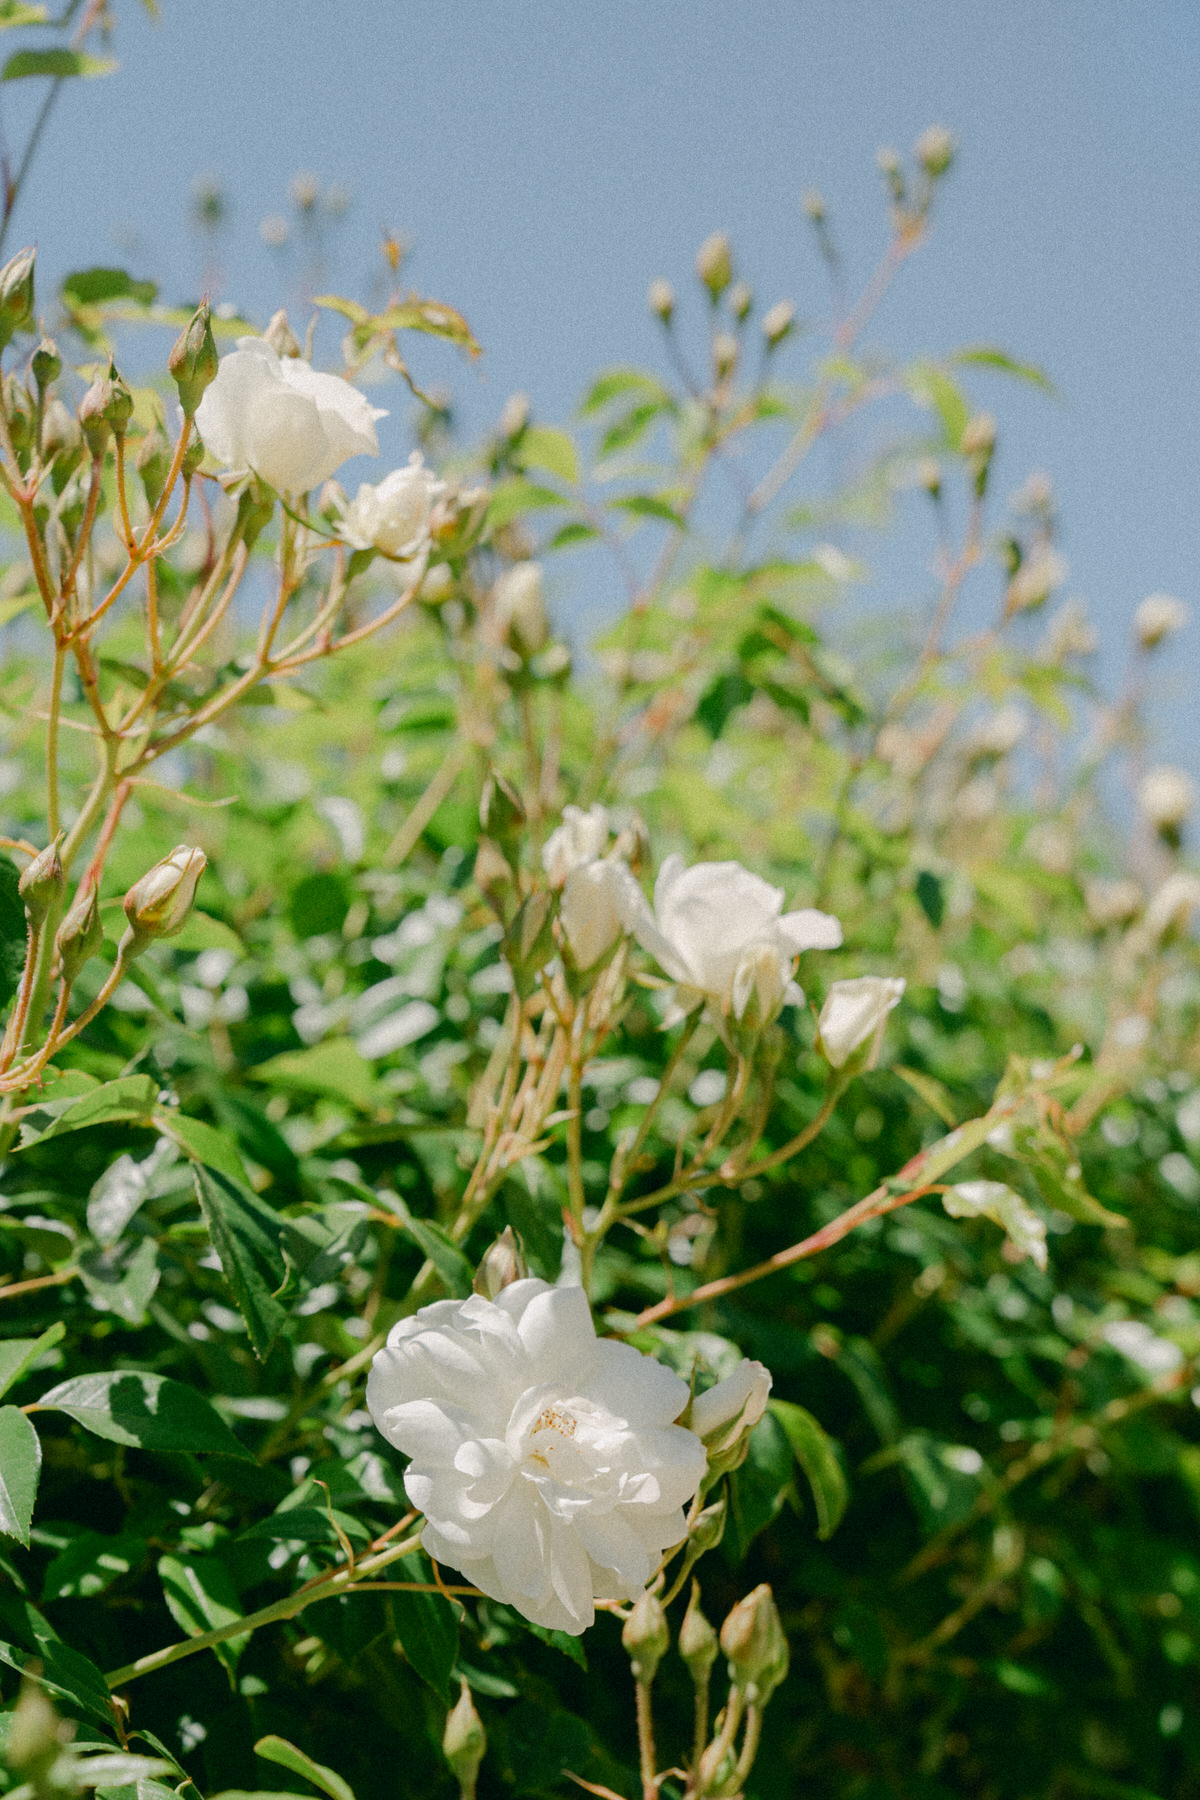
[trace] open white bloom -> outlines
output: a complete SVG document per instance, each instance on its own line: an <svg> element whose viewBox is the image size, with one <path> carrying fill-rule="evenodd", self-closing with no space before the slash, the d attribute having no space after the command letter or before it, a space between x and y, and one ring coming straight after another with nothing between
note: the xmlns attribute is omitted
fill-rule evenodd
<svg viewBox="0 0 1200 1800"><path fill-rule="evenodd" d="M1186 930L1195 911L1200 910L1200 876L1190 871L1173 871L1150 898L1143 922L1145 934L1151 939L1160 938L1174 926Z"/></svg>
<svg viewBox="0 0 1200 1800"><path fill-rule="evenodd" d="M413 452L407 466L393 471L380 484L360 484L354 500L344 505L338 533L345 542L358 550L376 549L393 558L408 558L417 554L428 539L431 509L444 491L444 484L427 469L419 452Z"/></svg>
<svg viewBox="0 0 1200 1800"><path fill-rule="evenodd" d="M1176 830L1184 823L1196 804L1196 785L1187 770L1171 765L1159 765L1148 770L1139 784L1138 797L1142 809L1149 821L1159 830Z"/></svg>
<svg viewBox="0 0 1200 1800"><path fill-rule="evenodd" d="M1013 1189L1000 1182L978 1179L961 1182L949 1188L943 1195L944 1210L952 1217L986 1216L999 1225L1020 1255L1030 1257L1043 1272L1047 1266L1046 1227L1044 1222Z"/></svg>
<svg viewBox="0 0 1200 1800"><path fill-rule="evenodd" d="M598 802L586 810L569 804L563 808L562 822L548 837L542 851L543 867L552 885L557 888L562 887L573 869L600 857L607 843L611 827L607 809Z"/></svg>
<svg viewBox="0 0 1200 1800"><path fill-rule="evenodd" d="M1148 595L1139 605L1134 616L1134 631L1142 649L1153 649L1166 638L1184 629L1189 619L1189 608L1181 599L1162 593Z"/></svg>
<svg viewBox="0 0 1200 1800"><path fill-rule="evenodd" d="M279 356L263 338L242 337L236 350L221 359L217 374L197 409L196 424L206 447L217 460L234 470L251 469L280 493L302 493L323 483L347 458L364 453L379 454L374 420L386 415L343 378L316 371L304 359Z"/></svg>
<svg viewBox="0 0 1200 1800"><path fill-rule="evenodd" d="M819 1014L818 1029L824 1054L833 1068L840 1069L856 1051L880 1031L888 1015L902 997L906 986L905 978L865 976L860 978L837 981L832 984Z"/></svg>
<svg viewBox="0 0 1200 1800"><path fill-rule="evenodd" d="M515 647L527 654L533 654L544 645L549 633L541 565L533 561L521 561L503 571L494 584L491 593L493 618L499 637L513 639Z"/></svg>
<svg viewBox="0 0 1200 1800"><path fill-rule="evenodd" d="M791 979L794 959L805 950L838 948L843 938L837 918L809 908L783 913L784 893L734 861L686 866L680 854L667 857L656 880L653 914L642 898L631 920L631 928L641 944L686 993L713 1001L721 1011L742 1018L752 997L761 1002L772 988L778 995L775 1010L785 999L797 1004L804 997Z"/></svg>
<svg viewBox="0 0 1200 1800"><path fill-rule="evenodd" d="M731 1446L763 1417L772 1384L771 1374L760 1362L743 1358L733 1373L693 1399L689 1426L705 1441L707 1448L719 1451Z"/></svg>
<svg viewBox="0 0 1200 1800"><path fill-rule="evenodd" d="M625 863L616 859L596 859L577 865L568 872L562 893L560 919L575 965L582 970L590 968L604 956L628 926L642 897L631 872Z"/></svg>
<svg viewBox="0 0 1200 1800"><path fill-rule="evenodd" d="M387 1440L413 1459L404 1477L408 1498L424 1513L423 1548L494 1598L509 1603L535 1623L577 1635L593 1623L595 1598L630 1599L644 1590L664 1551L685 1537L684 1507L696 1491L707 1467L704 1448L695 1432L673 1423L688 1403L688 1386L664 1366L623 1343L598 1339L582 1288L555 1288L533 1278L512 1282L494 1298L435 1302L394 1327L369 1374L366 1403Z"/></svg>

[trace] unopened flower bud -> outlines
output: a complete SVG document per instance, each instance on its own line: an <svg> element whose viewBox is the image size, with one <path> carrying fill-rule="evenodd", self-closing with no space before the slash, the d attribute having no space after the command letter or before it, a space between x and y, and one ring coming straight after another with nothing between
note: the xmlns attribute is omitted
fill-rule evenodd
<svg viewBox="0 0 1200 1800"><path fill-rule="evenodd" d="M804 191L800 198L801 209L812 222L818 225L824 223L827 217L827 208L825 200L821 192L813 187Z"/></svg>
<svg viewBox="0 0 1200 1800"><path fill-rule="evenodd" d="M122 903L130 926L120 946L127 958L138 955L154 939L173 936L182 929L192 909L197 884L206 864L206 856L197 848L180 844L128 890Z"/></svg>
<svg viewBox="0 0 1200 1800"><path fill-rule="evenodd" d="M792 301L784 299L777 302L769 308L762 321L761 328L764 340L769 349L773 349L785 339L794 329L795 319L795 306Z"/></svg>
<svg viewBox="0 0 1200 1800"><path fill-rule="evenodd" d="M789 1660L788 1648L770 1586L764 1582L733 1607L721 1628L719 1645L729 1660L730 1680L742 1688L752 1684L757 1688L759 1701L763 1703L786 1676Z"/></svg>
<svg viewBox="0 0 1200 1800"><path fill-rule="evenodd" d="M274 495L256 480L252 480L243 491L239 498L235 532L249 551L272 518L274 509Z"/></svg>
<svg viewBox="0 0 1200 1800"><path fill-rule="evenodd" d="M705 1682L718 1655L718 1641L716 1631L701 1610L699 1602L700 1596L698 1582L693 1581L689 1603L679 1632L678 1651L688 1668L694 1682Z"/></svg>
<svg viewBox="0 0 1200 1800"><path fill-rule="evenodd" d="M956 151L956 141L953 134L945 127L935 125L929 127L919 135L913 147L914 160L931 180L936 180L946 173L952 165Z"/></svg>
<svg viewBox="0 0 1200 1800"><path fill-rule="evenodd" d="M935 502L940 498L942 491L942 471L939 463L935 457L920 458L914 469L913 476L916 484L925 490Z"/></svg>
<svg viewBox="0 0 1200 1800"><path fill-rule="evenodd" d="M18 889L31 930L38 930L54 904L64 892L65 877L58 851L63 838L61 832L53 843L32 859L20 877Z"/></svg>
<svg viewBox="0 0 1200 1800"><path fill-rule="evenodd" d="M27 248L19 252L0 270L0 349L7 345L16 331L22 328L31 320L33 308L35 249Z"/></svg>
<svg viewBox="0 0 1200 1800"><path fill-rule="evenodd" d="M6 1744L6 1761L17 1776L33 1783L39 1791L55 1791L46 1780L49 1770L73 1736L74 1726L62 1719L41 1686L26 1678L10 1720Z"/></svg>
<svg viewBox="0 0 1200 1800"><path fill-rule="evenodd" d="M114 362L110 359L107 380L109 391L105 403L104 416L115 436L122 437L125 433L134 409L134 402L132 394L118 372Z"/></svg>
<svg viewBox="0 0 1200 1800"><path fill-rule="evenodd" d="M1041 607L1053 592L1063 584L1068 572L1066 561L1051 545L1043 544L1036 547L1022 560L1010 579L1006 601L1009 614L1036 610Z"/></svg>
<svg viewBox="0 0 1200 1800"><path fill-rule="evenodd" d="M199 434L193 427L181 460L181 475L185 482L191 480L202 465L206 453L204 443ZM264 500L262 505L265 507L269 504ZM255 535L261 528L261 524L256 530ZM269 510L273 510L272 502Z"/></svg>
<svg viewBox="0 0 1200 1800"><path fill-rule="evenodd" d="M543 892L535 892L524 899L510 922L502 941L502 952L512 971L518 993L527 995L533 991L536 977L555 954L556 946L551 927L553 904L550 896Z"/></svg>
<svg viewBox="0 0 1200 1800"><path fill-rule="evenodd" d="M818 1022L818 1033L820 1049L833 1069L840 1070L861 1050L869 1057L891 1011L903 996L906 984L904 978L867 976L833 983L822 1007Z"/></svg>
<svg viewBox="0 0 1200 1800"><path fill-rule="evenodd" d="M753 294L748 284L739 280L730 290L728 302L730 310L736 320L741 323L748 317L753 305Z"/></svg>
<svg viewBox="0 0 1200 1800"><path fill-rule="evenodd" d="M172 454L170 445L161 427L156 423L141 440L136 460L136 468L141 479L147 502L151 509L155 507L162 493L170 466Z"/></svg>
<svg viewBox="0 0 1200 1800"><path fill-rule="evenodd" d="M58 378L62 369L62 361L56 345L53 340L43 337L34 351L31 360L31 369L38 388L43 391Z"/></svg>
<svg viewBox="0 0 1200 1800"><path fill-rule="evenodd" d="M460 1787L461 1796L474 1796L479 1769L486 1751L487 1739L483 1724L474 1706L468 1684L463 1680L459 1699L447 1717L442 1742L443 1752Z"/></svg>
<svg viewBox="0 0 1200 1800"><path fill-rule="evenodd" d="M30 449L34 441L35 419L33 400L24 384L13 374L4 378L3 387L4 408L13 447L19 458Z"/></svg>
<svg viewBox="0 0 1200 1800"><path fill-rule="evenodd" d="M499 633L520 656L533 656L546 642L549 631L540 563L522 560L503 571L492 587L491 600L494 622Z"/></svg>
<svg viewBox="0 0 1200 1800"><path fill-rule="evenodd" d="M274 313L263 335L266 341L279 357L299 358L303 355L302 347L291 328L286 311L281 308Z"/></svg>
<svg viewBox="0 0 1200 1800"><path fill-rule="evenodd" d="M480 826L484 834L507 849L515 848L517 839L526 822L526 810L517 791L509 781L496 770L490 770L484 782L479 805Z"/></svg>
<svg viewBox="0 0 1200 1800"><path fill-rule="evenodd" d="M697 275L708 290L711 299L715 305L732 281L732 252L729 238L724 232L718 231L710 235L701 246L696 256L695 267Z"/></svg>
<svg viewBox="0 0 1200 1800"><path fill-rule="evenodd" d="M103 943L104 934L99 912L97 889L89 884L78 896L64 917L56 935L55 943L62 977L69 986L85 963L98 953Z"/></svg>
<svg viewBox="0 0 1200 1800"><path fill-rule="evenodd" d="M631 1660L635 1680L640 1684L650 1684L670 1643L669 1629L664 1609L658 1596L646 1590L639 1596L623 1626L622 1643Z"/></svg>
<svg viewBox="0 0 1200 1800"><path fill-rule="evenodd" d="M688 1554L696 1558L717 1547L723 1538L728 1516L728 1509L726 1497L723 1492L719 1499L702 1509L693 1522L688 1533Z"/></svg>
<svg viewBox="0 0 1200 1800"><path fill-rule="evenodd" d="M1155 648L1165 639L1185 628L1189 618L1189 609L1182 600L1166 594L1155 593L1146 597L1139 605L1134 616L1134 629L1140 647L1145 650Z"/></svg>
<svg viewBox="0 0 1200 1800"><path fill-rule="evenodd" d="M713 364L715 377L718 383L723 382L731 376L737 365L739 350L737 338L730 332L721 331L714 336L712 347Z"/></svg>
<svg viewBox="0 0 1200 1800"><path fill-rule="evenodd" d="M647 294L647 304L650 311L665 324L669 323L675 310L676 296L671 283L664 278L659 277L651 281Z"/></svg>
<svg viewBox="0 0 1200 1800"><path fill-rule="evenodd" d="M531 412L531 404L529 395L520 391L509 396L502 409L497 427L498 435L502 440L510 443L521 435L529 423Z"/></svg>
<svg viewBox="0 0 1200 1800"><path fill-rule="evenodd" d="M727 1449L762 1418L773 1382L771 1374L760 1362L743 1358L734 1372L694 1399L688 1419L689 1428L702 1438L710 1452Z"/></svg>
<svg viewBox="0 0 1200 1800"><path fill-rule="evenodd" d="M98 374L79 405L78 417L88 449L94 460L99 460L104 454L111 432L111 425L107 413L112 396L112 384L107 375Z"/></svg>
<svg viewBox="0 0 1200 1800"><path fill-rule="evenodd" d="M175 342L168 360L169 371L176 384L182 410L186 418L193 417L205 392L217 375L219 358L212 332L209 302L204 300Z"/></svg>
<svg viewBox="0 0 1200 1800"><path fill-rule="evenodd" d="M697 1793L706 1796L722 1796L734 1793L738 1785L736 1778L736 1759L732 1745L726 1744L719 1735L707 1745L700 1758L697 1767Z"/></svg>
<svg viewBox="0 0 1200 1800"><path fill-rule="evenodd" d="M511 1226L507 1226L485 1253L478 1266L473 1283L473 1291L492 1301L506 1287L527 1276L528 1271L521 1245Z"/></svg>

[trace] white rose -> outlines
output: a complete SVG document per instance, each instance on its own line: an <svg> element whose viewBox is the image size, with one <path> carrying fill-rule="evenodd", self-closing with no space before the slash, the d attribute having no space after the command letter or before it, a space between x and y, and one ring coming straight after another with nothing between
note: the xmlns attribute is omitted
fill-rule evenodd
<svg viewBox="0 0 1200 1800"><path fill-rule="evenodd" d="M1143 811L1151 823L1159 830L1178 830L1195 806L1196 788L1192 777L1183 769L1169 765L1160 765L1148 770L1138 786L1138 799Z"/></svg>
<svg viewBox="0 0 1200 1800"><path fill-rule="evenodd" d="M1166 638L1185 628L1189 619L1189 609L1183 600L1159 592L1146 597L1137 608L1134 617L1134 630L1139 643L1144 650L1154 648Z"/></svg>
<svg viewBox="0 0 1200 1800"><path fill-rule="evenodd" d="M527 654L533 654L544 645L549 634L541 566L532 560L515 564L501 573L492 587L491 600L494 621L499 637L514 639L518 648Z"/></svg>
<svg viewBox="0 0 1200 1800"><path fill-rule="evenodd" d="M1174 927L1186 929L1190 922L1192 913L1200 908L1200 877L1189 871L1173 871L1151 897L1145 913L1144 930L1150 938L1157 939Z"/></svg>
<svg viewBox="0 0 1200 1800"><path fill-rule="evenodd" d="M874 1036L904 993L906 985L904 978L867 976L832 983L819 1015L818 1028L822 1049L832 1068L841 1069L854 1052Z"/></svg>
<svg viewBox="0 0 1200 1800"><path fill-rule="evenodd" d="M597 803L586 810L574 805L564 806L561 824L550 834L542 850L543 867L553 887L562 887L573 869L600 857L607 843L611 828L607 808Z"/></svg>
<svg viewBox="0 0 1200 1800"><path fill-rule="evenodd" d="M733 1373L694 1398L689 1418L690 1427L705 1441L707 1447L720 1451L732 1446L743 1433L753 1427L763 1416L772 1384L772 1376L761 1362L743 1358Z"/></svg>
<svg viewBox="0 0 1200 1800"><path fill-rule="evenodd" d="M1022 1256L1029 1256L1042 1271L1047 1268L1046 1224L1013 1189L1001 1182L979 1179L961 1182L949 1188L943 1195L944 1210L953 1218L986 1216L1001 1227L1016 1251Z"/></svg>
<svg viewBox="0 0 1200 1800"><path fill-rule="evenodd" d="M300 493L322 484L347 458L364 453L379 454L374 420L387 415L342 378L315 371L302 358L280 358L263 338L239 338L237 350L221 359L216 377L198 407L195 422L208 451L230 469L251 469L278 492Z"/></svg>
<svg viewBox="0 0 1200 1800"><path fill-rule="evenodd" d="M395 1326L371 1367L366 1400L376 1423L388 1440L412 1459L404 1477L408 1497L426 1516L421 1542L429 1554L537 1624L577 1635L593 1623L595 1598L631 1599L643 1591L665 1550L684 1539L686 1506L706 1471L705 1449L694 1432L673 1423L688 1403L688 1386L664 1366L623 1343L597 1339L587 1300L581 1288L554 1288L539 1279L523 1279L504 1287L494 1300L437 1301Z"/></svg>
<svg viewBox="0 0 1200 1800"><path fill-rule="evenodd" d="M560 919L575 966L581 970L589 969L602 958L626 929L640 892L627 865L617 860L593 860L571 868L564 884L560 909Z"/></svg>
<svg viewBox="0 0 1200 1800"><path fill-rule="evenodd" d="M736 862L702 863L687 868L678 853L665 859L656 882L653 914L642 898L630 924L639 941L682 988L714 1001L723 1012L744 1010L751 995L772 979L767 965L773 953L775 975L786 975L784 997L794 1003L803 997L790 979L794 958L806 949L838 947L843 939L840 924L834 917L809 908L783 914L783 893Z"/></svg>
<svg viewBox="0 0 1200 1800"><path fill-rule="evenodd" d="M361 550L376 549L391 557L404 558L416 555L428 539L431 508L444 492L444 485L424 465L420 452L413 453L407 466L393 471L380 484L360 484L354 500L344 505L338 533L351 547Z"/></svg>

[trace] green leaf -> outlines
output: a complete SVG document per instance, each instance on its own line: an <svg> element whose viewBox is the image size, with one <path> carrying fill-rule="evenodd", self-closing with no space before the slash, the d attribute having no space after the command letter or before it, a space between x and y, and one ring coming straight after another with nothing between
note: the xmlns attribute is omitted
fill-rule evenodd
<svg viewBox="0 0 1200 1800"><path fill-rule="evenodd" d="M206 913L192 910L182 930L172 938L170 947L176 951L197 952L209 949L226 949L240 956L244 953L245 947L237 934L229 925Z"/></svg>
<svg viewBox="0 0 1200 1800"><path fill-rule="evenodd" d="M1053 395L1057 393L1055 385L1042 369L1035 365L1015 359L998 347L981 345L964 348L956 353L951 360L959 363L990 368L1030 383Z"/></svg>
<svg viewBox="0 0 1200 1800"><path fill-rule="evenodd" d="M119 66L114 59L93 57L84 53L63 48L53 48L41 50L25 50L16 53L7 60L0 72L0 82L39 76L47 76L59 79L74 77L95 77L109 74Z"/></svg>
<svg viewBox="0 0 1200 1800"><path fill-rule="evenodd" d="M315 1505L285 1505L267 1518L258 1521L241 1534L239 1540L267 1540L277 1542L338 1543L337 1528L352 1540L366 1542L370 1535L360 1521L338 1509L327 1510Z"/></svg>
<svg viewBox="0 0 1200 1800"><path fill-rule="evenodd" d="M24 906L18 892L19 872L11 858L0 854L0 1008L6 1007L16 993L24 966L28 937Z"/></svg>
<svg viewBox="0 0 1200 1800"><path fill-rule="evenodd" d="M144 1238L130 1249L127 1245L82 1250L78 1260L81 1278L94 1303L103 1310L112 1312L131 1326L145 1323L148 1306L158 1287L160 1272L157 1246L151 1238Z"/></svg>
<svg viewBox="0 0 1200 1800"><path fill-rule="evenodd" d="M47 18L47 9L45 5L37 4L26 4L24 0L0 0L0 30L45 23Z"/></svg>
<svg viewBox="0 0 1200 1800"><path fill-rule="evenodd" d="M157 1085L148 1075L133 1075L104 1083L77 1098L60 1100L52 1098L33 1109L22 1123L20 1149L84 1128L120 1122L130 1122L150 1126L153 1122L153 1110L158 1091Z"/></svg>
<svg viewBox="0 0 1200 1800"><path fill-rule="evenodd" d="M661 401L651 401L635 407L626 415L618 419L603 434L599 447L601 456L606 457L621 449L629 448L636 443L662 414L665 409Z"/></svg>
<svg viewBox="0 0 1200 1800"><path fill-rule="evenodd" d="M205 1122L178 1113L164 1110L156 1115L156 1121L193 1162L203 1164L225 1176L229 1180L249 1186L249 1179L236 1146L225 1134Z"/></svg>
<svg viewBox="0 0 1200 1800"><path fill-rule="evenodd" d="M192 1637L236 1623L243 1617L243 1608L227 1569L217 1558L209 1556L190 1556L183 1558L166 1555L159 1559L158 1572L167 1606L177 1624ZM213 1646L214 1654L231 1675L250 1635L245 1632Z"/></svg>
<svg viewBox="0 0 1200 1800"><path fill-rule="evenodd" d="M908 1085L941 1120L952 1130L957 1126L958 1118L948 1091L941 1082L926 1073L901 1064L894 1064L891 1071Z"/></svg>
<svg viewBox="0 0 1200 1800"><path fill-rule="evenodd" d="M528 512L567 504L566 497L552 489L517 477L497 484L492 491L488 509L488 524L493 529L499 528Z"/></svg>
<svg viewBox="0 0 1200 1800"><path fill-rule="evenodd" d="M596 540L600 535L594 527L582 521L573 521L556 531L545 546L547 551L568 548L577 544Z"/></svg>
<svg viewBox="0 0 1200 1800"><path fill-rule="evenodd" d="M43 1353L61 1341L65 1334L65 1325L61 1320L57 1320L36 1339L14 1339L0 1345L0 1396L16 1385Z"/></svg>
<svg viewBox="0 0 1200 1800"><path fill-rule="evenodd" d="M63 280L61 290L64 303L70 309L96 306L115 301L128 300L143 308L152 305L157 296L157 286L153 281L135 278L121 268L97 266L68 274Z"/></svg>
<svg viewBox="0 0 1200 1800"><path fill-rule="evenodd" d="M908 387L913 399L921 406L936 412L943 426L946 446L956 453L960 448L963 432L970 416L970 405L959 386L941 369L930 363L919 363L908 371Z"/></svg>
<svg viewBox="0 0 1200 1800"><path fill-rule="evenodd" d="M17 1406L0 1407L0 1534L16 1538L25 1548L29 1547L31 1522L41 1465L41 1447L37 1432L25 1414Z"/></svg>
<svg viewBox="0 0 1200 1800"><path fill-rule="evenodd" d="M441 1228L430 1221L415 1217L400 1196L388 1194L371 1197L371 1205L383 1204L400 1219L404 1229L419 1247L437 1272L448 1292L454 1296L465 1296L471 1293L474 1274L473 1266L461 1250L452 1243ZM355 1189L365 1196L371 1190Z"/></svg>
<svg viewBox="0 0 1200 1800"><path fill-rule="evenodd" d="M657 379L640 370L627 368L608 371L596 380L580 404L580 414L585 417L600 410L613 400L627 394L639 394L648 399L652 398L663 408L673 404L669 393Z"/></svg>
<svg viewBox="0 0 1200 1800"><path fill-rule="evenodd" d="M577 451L573 441L566 432L549 426L529 425L521 436L517 453L522 466L540 469L573 486L578 485L580 478Z"/></svg>
<svg viewBox="0 0 1200 1800"><path fill-rule="evenodd" d="M13 619L38 604L40 597L36 592L28 592L10 597L0 602L0 626L6 625Z"/></svg>
<svg viewBox="0 0 1200 1800"><path fill-rule="evenodd" d="M94 1531L86 1531L69 1542L51 1561L44 1576L42 1604L63 1598L87 1599L103 1591L141 1562L146 1550L145 1539L133 1534L107 1536Z"/></svg>
<svg viewBox="0 0 1200 1800"><path fill-rule="evenodd" d="M53 1636L47 1623L35 1616L36 1651L30 1653L0 1641L0 1661L36 1682L56 1698L66 1701L69 1714L79 1718L87 1718L110 1730L113 1726L115 1709L103 1674L89 1659Z"/></svg>
<svg viewBox="0 0 1200 1800"><path fill-rule="evenodd" d="M36 1404L41 1409L65 1412L92 1433L106 1440L153 1450L192 1453L210 1451L242 1456L248 1454L209 1402L189 1386L164 1376L133 1370L94 1373L72 1377L45 1393Z"/></svg>
<svg viewBox="0 0 1200 1800"><path fill-rule="evenodd" d="M135 1787L136 1800L143 1800L142 1784L151 1784L169 1794L174 1791L159 1783L151 1783L154 1775L174 1773L176 1766L172 1761L125 1752L103 1752L82 1756L76 1761L72 1770L72 1779L86 1788Z"/></svg>
<svg viewBox="0 0 1200 1800"><path fill-rule="evenodd" d="M254 1746L257 1755L306 1779L333 1800L355 1800L354 1791L346 1781L332 1769L315 1761L287 1740L276 1735L269 1735L257 1741Z"/></svg>
<svg viewBox="0 0 1200 1800"><path fill-rule="evenodd" d="M780 1400L770 1400L769 1409L784 1431L795 1457L811 1486L818 1516L818 1537L827 1539L836 1528L845 1510L848 1498L846 1478L834 1442L811 1413L801 1406Z"/></svg>
<svg viewBox="0 0 1200 1800"><path fill-rule="evenodd" d="M373 1111L379 1099L377 1079L371 1067L349 1038L336 1038L299 1050L285 1052L255 1066L251 1072L254 1078L280 1087L327 1095L345 1102L357 1110Z"/></svg>
<svg viewBox="0 0 1200 1800"><path fill-rule="evenodd" d="M286 1284L287 1268L282 1247L283 1223L272 1208L241 1182L198 1161L192 1165L197 1192L213 1246L249 1332L252 1345L258 1358L263 1361L287 1319L287 1311L278 1296Z"/></svg>
<svg viewBox="0 0 1200 1800"><path fill-rule="evenodd" d="M660 497L646 494L637 494L620 498L609 503L612 508L623 511L636 517L657 520L670 524L681 530L686 528L686 521L676 508Z"/></svg>
<svg viewBox="0 0 1200 1800"><path fill-rule="evenodd" d="M397 1592L391 1595L396 1633L405 1656L416 1673L448 1704L452 1702L451 1671L456 1657L458 1638L458 1613L449 1599L437 1593ZM429 1581L430 1572L423 1556L415 1555L405 1562L406 1575L417 1581Z"/></svg>
<svg viewBox="0 0 1200 1800"><path fill-rule="evenodd" d="M918 872L915 882L915 891L916 897L931 926L936 930L940 929L945 913L945 896L942 882L933 872L923 869Z"/></svg>

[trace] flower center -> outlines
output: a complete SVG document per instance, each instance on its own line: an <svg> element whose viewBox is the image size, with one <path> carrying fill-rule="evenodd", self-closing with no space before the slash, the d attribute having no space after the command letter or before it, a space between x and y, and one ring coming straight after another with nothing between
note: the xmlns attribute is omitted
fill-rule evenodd
<svg viewBox="0 0 1200 1800"><path fill-rule="evenodd" d="M528 1447L526 1451L527 1460L536 1463L549 1473L563 1459L557 1454L563 1446L557 1440L568 1441L575 1438L579 1424L572 1414L555 1405L550 1405L543 1408L528 1431L528 1441L546 1433L554 1434L535 1447Z"/></svg>

